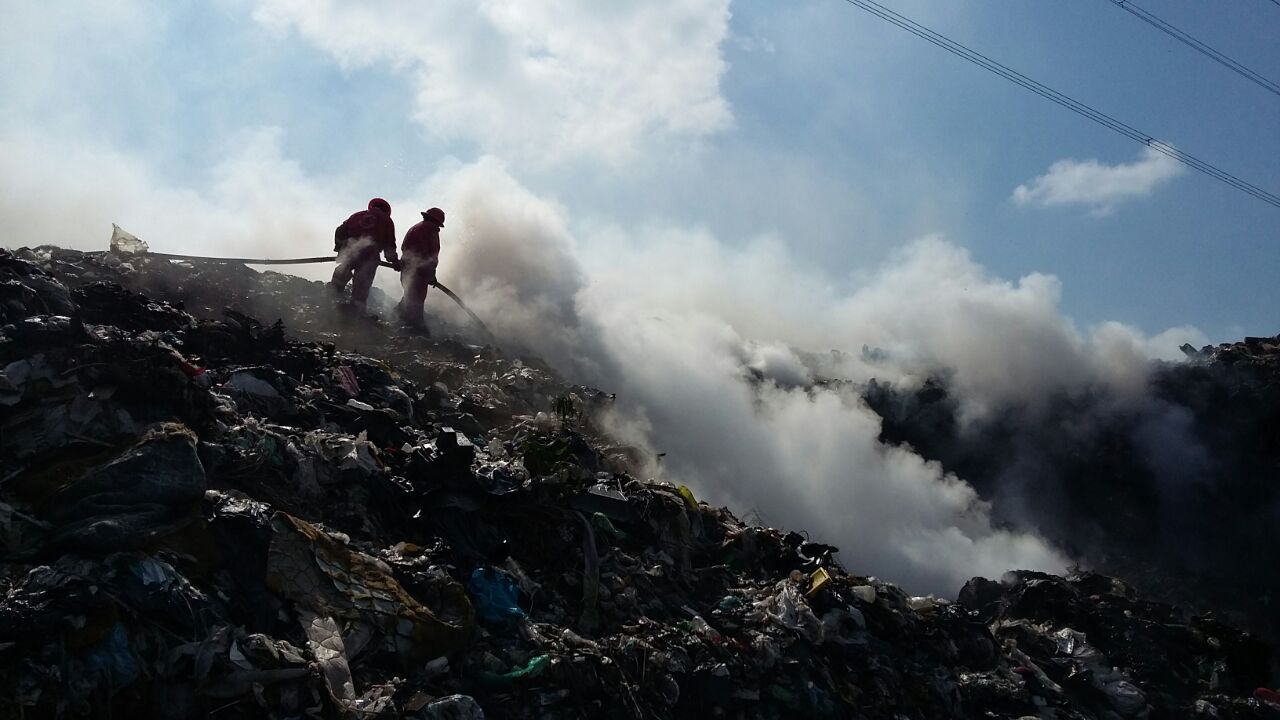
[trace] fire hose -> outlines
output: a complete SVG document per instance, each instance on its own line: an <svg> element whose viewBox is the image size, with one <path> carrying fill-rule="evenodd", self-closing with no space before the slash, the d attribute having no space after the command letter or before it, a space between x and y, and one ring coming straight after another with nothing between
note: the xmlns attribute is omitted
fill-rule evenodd
<svg viewBox="0 0 1280 720"><path fill-rule="evenodd" d="M155 252L146 250L136 253L150 257L166 259L237 263L252 265L285 265L308 264L331 262L336 261L336 256L324 256L303 258L281 259L265 259L233 258L185 255ZM488 336L492 334L482 320L469 308L465 304L459 296L441 283L435 281L431 284L440 290L458 305ZM392 268L392 265L386 262L380 262L380 266Z"/></svg>

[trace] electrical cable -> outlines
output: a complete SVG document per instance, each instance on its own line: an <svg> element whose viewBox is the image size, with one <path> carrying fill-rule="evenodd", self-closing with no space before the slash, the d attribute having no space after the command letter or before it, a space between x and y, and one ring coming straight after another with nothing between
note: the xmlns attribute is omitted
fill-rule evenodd
<svg viewBox="0 0 1280 720"><path fill-rule="evenodd" d="M845 0L845 1L964 59L1027 89L1053 102L1131 139L1256 198L1280 208L1280 197L1239 178L1168 143L1161 141L1106 114L1030 78L988 57L907 18L872 0Z"/></svg>
<svg viewBox="0 0 1280 720"><path fill-rule="evenodd" d="M1110 0L1111 3L1194 49L1204 55L1280 97L1280 85L1234 60L1140 7L1126 0ZM1279 5L1280 0L1272 0Z"/></svg>

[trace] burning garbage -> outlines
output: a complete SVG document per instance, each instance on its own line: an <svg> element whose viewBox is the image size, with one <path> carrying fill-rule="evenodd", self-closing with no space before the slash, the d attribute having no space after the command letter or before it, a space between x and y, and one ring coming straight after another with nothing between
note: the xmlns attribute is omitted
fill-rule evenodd
<svg viewBox="0 0 1280 720"><path fill-rule="evenodd" d="M689 488L638 478L628 449L611 446L591 418L609 396L565 382L535 360L464 342L455 331L408 337L365 322L349 335L314 310L330 300L323 285L235 266L39 248L0 254L0 689L3 716L544 718L573 717L1265 718L1277 715L1266 644L1226 623L1145 599L1123 582L1085 571L1066 578L1027 572L968 583L955 602L921 596L839 565L835 548L793 532L749 524L698 499ZM235 287L239 306L226 312L219 299Z"/></svg>

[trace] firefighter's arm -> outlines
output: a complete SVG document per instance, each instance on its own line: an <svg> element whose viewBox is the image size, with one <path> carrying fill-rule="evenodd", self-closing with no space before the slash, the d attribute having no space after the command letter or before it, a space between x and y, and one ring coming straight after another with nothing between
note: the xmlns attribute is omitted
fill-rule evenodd
<svg viewBox="0 0 1280 720"><path fill-rule="evenodd" d="M386 260L394 269L398 271L402 269L402 265L398 256L396 246L394 240L394 235L392 235L392 240L384 245L384 256Z"/></svg>
<svg viewBox="0 0 1280 720"><path fill-rule="evenodd" d="M397 270L401 270L401 264L397 254L396 240L394 224L388 217L384 229L383 245L384 249L384 255L387 261Z"/></svg>
<svg viewBox="0 0 1280 720"><path fill-rule="evenodd" d="M384 253L385 260L394 270L399 271L403 269L403 266L400 259L398 258L396 250L394 246L388 246Z"/></svg>

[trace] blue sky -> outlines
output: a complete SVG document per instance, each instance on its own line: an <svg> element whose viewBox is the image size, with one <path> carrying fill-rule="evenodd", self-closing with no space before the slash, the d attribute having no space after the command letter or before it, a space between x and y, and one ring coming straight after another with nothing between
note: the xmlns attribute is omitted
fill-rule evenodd
<svg viewBox="0 0 1280 720"><path fill-rule="evenodd" d="M596 224L702 227L730 246L763 236L778 240L795 260L837 287L856 287L892 250L923 234L942 234L997 276L1012 280L1036 271L1061 279L1063 312L1082 325L1117 319L1153 333L1175 325L1192 324L1214 339L1276 332L1280 321L1280 211L1190 170L1102 211L1091 205L1019 206L1011 194L1065 158L1114 165L1139 162L1143 148L837 0L731 3L725 28L720 1L668 13L663 3L642 19L556 3L542 20L515 19L534 36L546 26L591 22L632 24L639 45L675 28L656 52L666 59L686 52L707 77L700 87L670 93L675 105L645 118L648 129L571 147L552 138L577 89L547 96L545 85L523 86L502 68L513 52L467 3L447 3L427 18L403 3L370 3L372 21L343 16L329 4L234 0L205 3L6 3L4 12L16 41L0 51L6 112L0 124L7 142L25 144L38 132L52 147L31 153L75 168L78 143L126 156L150 182L206 197L212 169L259 128L274 128L280 159L321 184L333 179L333 200L355 210L368 195L406 196L442 167L495 155L524 186L565 206L576 229ZM1273 192L1280 192L1280 100L1102 0L1068 2L910 2L889 6L977 50ZM1216 3L1147 1L1141 5L1270 78L1280 78L1280 8L1264 0ZM442 125L418 97L432 48L446 46L469 73L451 91L484 99ZM627 87L636 77L620 78L618 115L662 103L661 87L684 82L657 71L649 88ZM717 105L722 114L684 129L663 130L685 102ZM609 122L608 83L595 76L584 83L602 106L586 111L583 124ZM13 160L4 169L10 191L41 184ZM656 56L622 48L608 61L643 70ZM115 218L147 228L146 210ZM588 54L570 61L589 66L601 56ZM87 181L69 171L66 185ZM614 158L605 144L627 147Z"/></svg>

